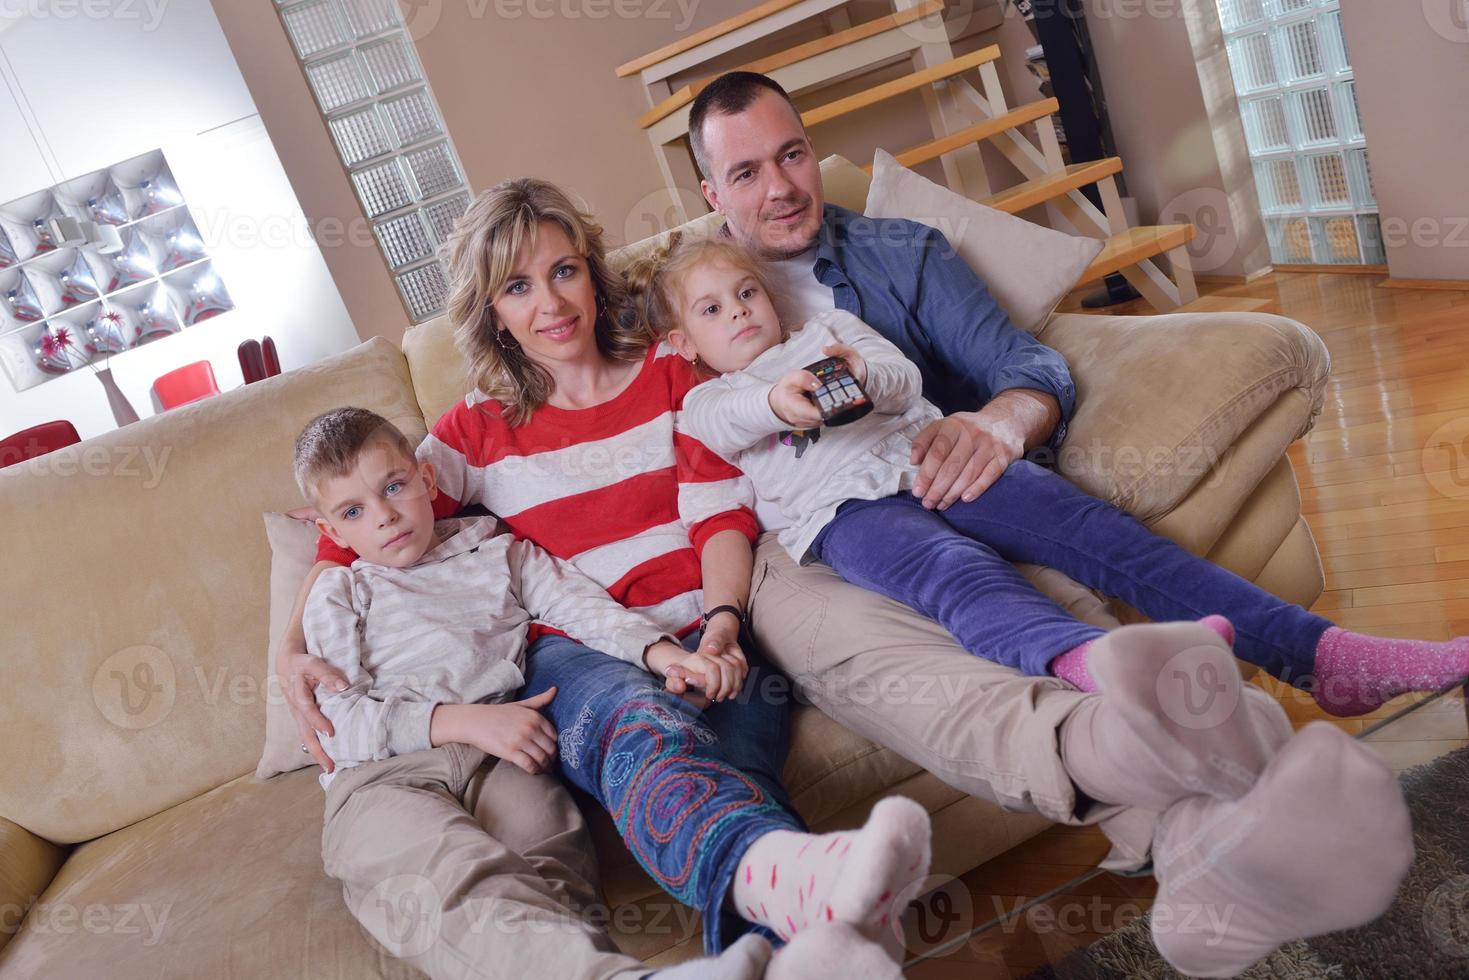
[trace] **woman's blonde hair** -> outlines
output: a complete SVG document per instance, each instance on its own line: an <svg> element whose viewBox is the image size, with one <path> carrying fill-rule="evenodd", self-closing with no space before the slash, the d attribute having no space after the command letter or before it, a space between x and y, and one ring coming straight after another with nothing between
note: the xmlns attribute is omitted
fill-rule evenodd
<svg viewBox="0 0 1469 980"><path fill-rule="evenodd" d="M762 263L752 252L728 238L689 236L674 230L665 242L629 265L624 274L628 292L649 330L660 339L681 325L685 313L681 291L683 280L691 268L711 260L721 260L737 269L749 272L770 296L768 276Z"/></svg>
<svg viewBox="0 0 1469 980"><path fill-rule="evenodd" d="M551 396L555 383L547 370L532 360L516 340L502 337L502 326L493 308L493 301L509 279L522 248L533 246L541 222L558 224L587 263L597 297L598 308L594 331L599 351L612 361L636 361L645 355L654 338L632 309L622 278L608 265L602 226L555 184L535 178L518 178L502 182L479 195L456 224L447 244L449 288L447 311L454 328L456 344L467 359L470 380L482 393L503 403L505 418L512 425L524 424Z"/></svg>

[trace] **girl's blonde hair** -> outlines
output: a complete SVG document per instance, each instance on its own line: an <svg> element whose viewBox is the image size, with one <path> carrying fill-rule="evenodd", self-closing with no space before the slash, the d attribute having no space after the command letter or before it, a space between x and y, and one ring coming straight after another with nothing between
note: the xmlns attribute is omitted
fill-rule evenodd
<svg viewBox="0 0 1469 980"><path fill-rule="evenodd" d="M764 266L752 252L730 239L718 237L693 237L674 230L665 242L631 264L624 273L627 290L651 333L660 338L681 325L685 314L681 292L683 280L691 268L711 260L722 260L733 267L750 273L768 295L772 295Z"/></svg>
<svg viewBox="0 0 1469 980"><path fill-rule="evenodd" d="M535 178L520 178L505 181L480 194L457 223L447 243L449 289L447 312L454 327L456 344L467 359L470 380L482 393L503 403L505 418L512 425L521 425L551 397L555 383L547 370L532 360L516 340L504 334L492 303L511 276L522 247L533 247L541 222L553 222L562 229L586 262L598 297L594 333L599 351L612 361L639 361L654 339L632 307L623 280L608 265L602 226L555 184Z"/></svg>

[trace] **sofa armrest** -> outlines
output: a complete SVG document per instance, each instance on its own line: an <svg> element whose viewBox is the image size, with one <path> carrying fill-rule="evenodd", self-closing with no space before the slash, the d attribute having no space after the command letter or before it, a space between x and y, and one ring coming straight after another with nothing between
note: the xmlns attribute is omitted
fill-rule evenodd
<svg viewBox="0 0 1469 980"><path fill-rule="evenodd" d="M67 849L36 836L8 819L0 818L0 951L20 928L21 921L33 900L46 889L65 860Z"/></svg>
<svg viewBox="0 0 1469 980"><path fill-rule="evenodd" d="M1274 314L1223 312L1137 316L1056 315L1039 333L1039 339L1065 356L1077 387L1077 408L1057 460L1057 469L1092 495L1105 499L1151 525L1167 514L1209 477L1257 483L1271 467L1234 467L1225 456L1249 427L1279 404L1289 415L1270 449L1272 465L1294 440L1308 432L1323 404L1331 359L1322 340L1304 324Z"/></svg>

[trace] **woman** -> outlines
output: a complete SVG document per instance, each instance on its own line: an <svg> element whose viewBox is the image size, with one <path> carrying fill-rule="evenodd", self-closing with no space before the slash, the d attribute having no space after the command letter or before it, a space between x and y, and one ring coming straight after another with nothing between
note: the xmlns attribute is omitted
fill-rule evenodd
<svg viewBox="0 0 1469 980"><path fill-rule="evenodd" d="M606 807L641 865L672 895L704 912L706 948L716 953L739 926L728 911L785 939L800 936L805 956L852 977L853 953L875 964L883 958L872 938L892 939L894 899L905 885L927 872L928 817L911 801L883 801L860 833L817 837L806 834L779 781L785 755L787 698L770 671L741 647L739 636L750 584L755 524L743 475L674 428L684 393L698 382L692 370L669 350L655 346L629 307L622 281L607 266L599 226L548 182L524 179L504 183L481 196L461 220L450 244L450 315L477 389L439 421L418 451L440 474L439 515L484 504L514 531L582 569L625 605L643 612L696 651L684 664L640 668L547 632L530 647L524 698L555 690L547 713L559 731L560 772ZM331 680L325 669L302 662L292 628L278 666L301 710L305 683ZM324 541L318 562L348 563L355 557ZM329 767L307 724L302 741Z"/></svg>

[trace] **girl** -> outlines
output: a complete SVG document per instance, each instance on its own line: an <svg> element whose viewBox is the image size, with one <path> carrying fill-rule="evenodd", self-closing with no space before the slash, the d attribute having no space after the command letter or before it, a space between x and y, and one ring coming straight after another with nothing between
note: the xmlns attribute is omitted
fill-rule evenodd
<svg viewBox="0 0 1469 980"><path fill-rule="evenodd" d="M753 482L766 527L781 527L780 542L797 562L824 561L846 580L907 604L944 625L968 651L1034 675L1050 673L1088 691L1097 689L1086 663L1091 642L1103 631L1070 618L1011 567L1018 560L1057 568L1082 584L1119 597L1155 620L1198 619L1204 609L1225 613L1200 619L1231 643L1238 628L1237 655L1289 681L1316 680L1311 692L1325 709L1341 716L1363 713L1404 692L1439 689L1469 674L1469 637L1441 643L1368 637L1343 630L1150 532L1136 520L1030 461L1016 461L982 497L930 512L913 496L912 440L940 412L921 396L920 372L897 348L849 312L823 312L792 333L779 320L757 260L728 239L683 242L676 237L629 273L652 326L709 379L686 396L682 423L687 433L740 467ZM843 358L876 410L849 425L826 428L812 394L820 384L803 366L833 356Z"/></svg>

